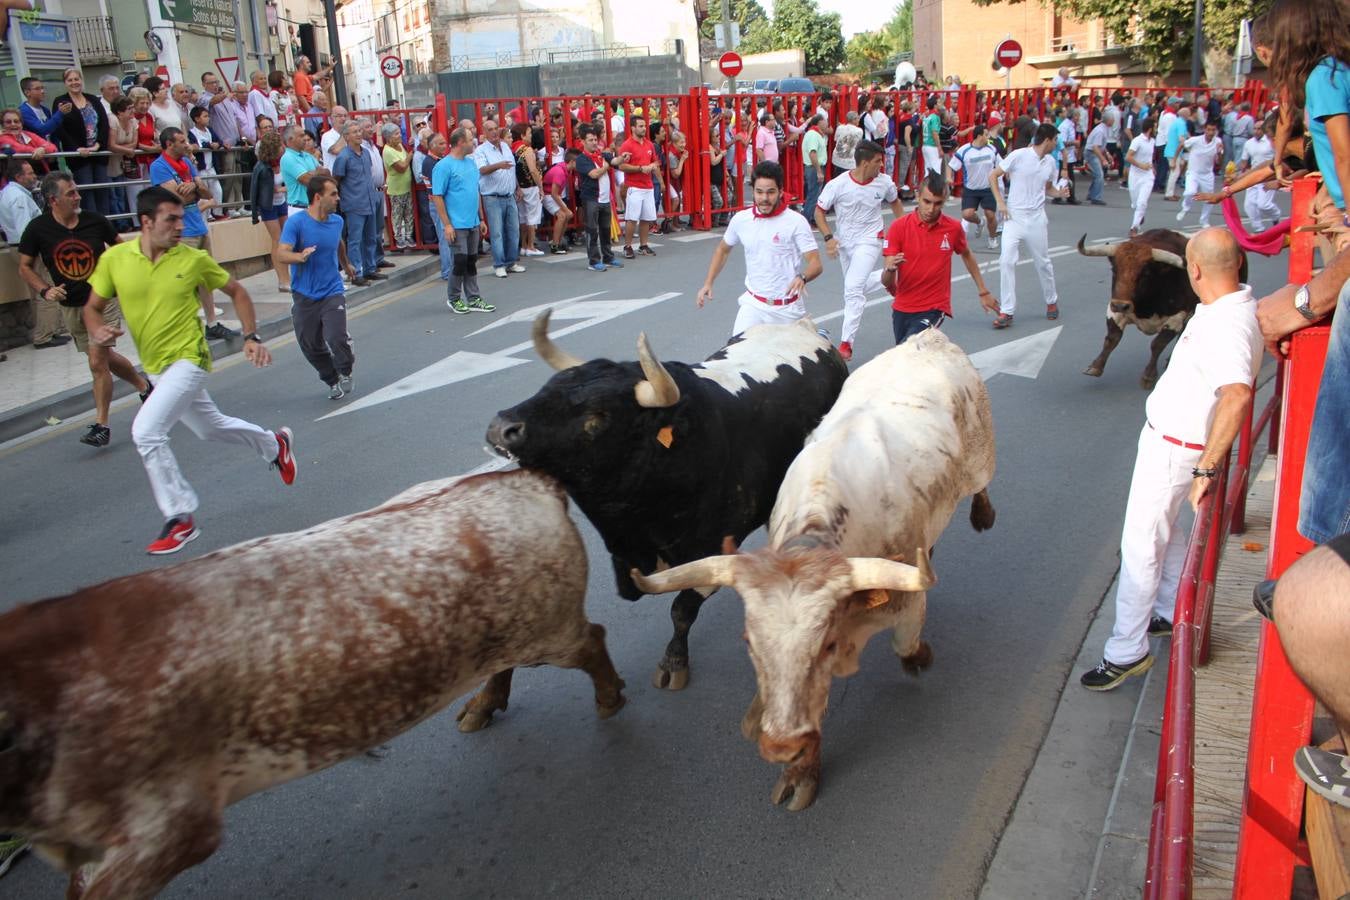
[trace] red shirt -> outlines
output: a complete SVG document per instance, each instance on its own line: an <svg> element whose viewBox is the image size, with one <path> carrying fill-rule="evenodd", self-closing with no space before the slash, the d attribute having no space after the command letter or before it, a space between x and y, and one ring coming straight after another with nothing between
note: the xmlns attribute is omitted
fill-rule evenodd
<svg viewBox="0 0 1350 900"><path fill-rule="evenodd" d="M627 138L619 148L619 153L630 153L631 157L626 164L636 166L645 166L658 162L654 145L650 140L637 141L633 138ZM652 176L648 173L639 172L625 172L624 178L625 184L630 188L653 188Z"/></svg>
<svg viewBox="0 0 1350 900"><path fill-rule="evenodd" d="M932 227L923 224L916 210L892 222L886 233L884 256L905 255L897 270L896 285L892 309L902 312L922 312L936 309L951 317L951 263L953 255L962 253L968 248L963 224L955 219L942 214Z"/></svg>

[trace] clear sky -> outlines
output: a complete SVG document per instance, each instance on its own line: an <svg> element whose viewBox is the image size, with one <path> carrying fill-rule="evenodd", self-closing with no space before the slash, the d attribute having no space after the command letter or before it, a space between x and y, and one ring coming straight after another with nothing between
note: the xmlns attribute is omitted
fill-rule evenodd
<svg viewBox="0 0 1350 900"><path fill-rule="evenodd" d="M898 0L817 0L817 6L824 12L837 12L841 14L842 29L845 39L858 32L878 29L890 19ZM761 0L761 4L772 16L773 4L772 0Z"/></svg>

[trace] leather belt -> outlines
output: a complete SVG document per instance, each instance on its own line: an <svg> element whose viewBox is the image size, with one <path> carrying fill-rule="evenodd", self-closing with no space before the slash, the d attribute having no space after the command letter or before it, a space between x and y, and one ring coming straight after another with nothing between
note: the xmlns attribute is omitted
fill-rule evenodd
<svg viewBox="0 0 1350 900"><path fill-rule="evenodd" d="M776 299L772 299L760 296L751 291L747 291L753 298L762 303L772 306L784 306L796 302L799 298L795 295L786 298Z"/></svg>
<svg viewBox="0 0 1350 900"><path fill-rule="evenodd" d="M1187 449L1201 451L1205 450L1205 445L1186 442L1178 438L1159 432L1160 437L1165 441ZM1158 430L1149 422L1148 427L1152 430Z"/></svg>

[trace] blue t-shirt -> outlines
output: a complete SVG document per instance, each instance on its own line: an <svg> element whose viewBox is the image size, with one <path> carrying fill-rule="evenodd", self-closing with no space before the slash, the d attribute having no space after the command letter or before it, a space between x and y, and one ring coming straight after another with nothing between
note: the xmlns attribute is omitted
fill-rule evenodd
<svg viewBox="0 0 1350 900"><path fill-rule="evenodd" d="M196 201L184 202L183 228L182 237L198 237L208 234L208 229ZM151 163L148 176L151 184L159 186L167 182L183 183L183 181L174 170L161 156ZM198 172L190 156L184 159L189 169L190 178L196 179Z"/></svg>
<svg viewBox="0 0 1350 900"><path fill-rule="evenodd" d="M287 147L280 160L280 169L286 189L288 206L307 207L309 202L306 186L298 180L301 176L319 167L318 161L310 154Z"/></svg>
<svg viewBox="0 0 1350 900"><path fill-rule="evenodd" d="M338 183L342 209L347 213L363 215L373 215L375 211L374 201L377 194L374 186L369 157L365 155L370 150L364 150L360 156L348 145L336 157L333 167L333 175L338 179Z"/></svg>
<svg viewBox="0 0 1350 900"><path fill-rule="evenodd" d="M1179 152L1180 145L1184 142L1189 135L1189 129L1187 120L1178 115L1171 124L1166 139L1164 151L1164 156L1170 159L1176 158Z"/></svg>
<svg viewBox="0 0 1350 900"><path fill-rule="evenodd" d="M479 166L471 156L460 160L448 154L432 168L432 193L443 198L452 227L456 229L479 227Z"/></svg>
<svg viewBox="0 0 1350 900"><path fill-rule="evenodd" d="M1344 190L1335 167L1333 151L1327 134L1325 120L1332 117L1350 115L1350 63L1336 60L1329 56L1320 61L1310 74L1305 83L1305 108L1309 118L1315 156L1319 163L1323 180L1336 206L1344 211L1346 207Z"/></svg>
<svg viewBox="0 0 1350 900"><path fill-rule="evenodd" d="M280 244L290 245L295 252L300 252L309 247L316 247L315 251L303 265L291 264L290 269L292 290L315 301L345 292L339 268L338 248L343 236L344 220L338 214L331 214L321 222L314 219L305 210L291 213L286 219L279 240Z"/></svg>

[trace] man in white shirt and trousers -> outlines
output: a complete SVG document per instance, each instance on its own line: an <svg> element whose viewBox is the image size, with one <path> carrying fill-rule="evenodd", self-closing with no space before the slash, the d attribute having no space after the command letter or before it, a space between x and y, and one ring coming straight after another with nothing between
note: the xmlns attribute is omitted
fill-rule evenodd
<svg viewBox="0 0 1350 900"><path fill-rule="evenodd" d="M1123 525L1115 623L1101 663L1080 677L1084 688L1105 692L1152 667L1148 637L1171 635L1178 586L1190 531L1179 522L1183 504L1188 498L1193 509L1211 488L1245 417L1264 348L1250 286L1239 283L1243 254L1232 235L1222 227L1200 231L1186 246L1186 269L1200 303L1177 343L1169 365L1146 402L1146 423L1141 431Z"/></svg>
<svg viewBox="0 0 1350 900"><path fill-rule="evenodd" d="M880 270L877 266L881 256L883 223L882 206L888 203L897 218L904 214L897 187L882 169L885 164L885 148L873 141L862 141L855 149L855 169L827 182L812 213L825 242L826 253L832 258L839 257L844 273L844 312L839 351L844 360L852 359L852 347L866 302L867 291L880 285ZM832 208L836 214L834 233L830 230L825 214Z"/></svg>
<svg viewBox="0 0 1350 900"><path fill-rule="evenodd" d="M732 331L733 336L759 324L790 324L805 316L804 286L823 271L819 251L806 219L786 206L783 190L784 176L782 166L775 162L764 161L755 165L752 174L753 201L751 206L735 214L715 250L705 281L696 298L696 305L700 308L713 299L712 286L736 245L744 246L746 260L745 290L738 299L739 308Z"/></svg>
<svg viewBox="0 0 1350 900"><path fill-rule="evenodd" d="M1213 192L1215 181L1215 168L1222 162L1223 144L1218 136L1217 123L1208 121L1204 126L1203 134L1186 139L1183 146L1188 155L1188 160L1182 204L1176 218L1178 222L1182 222L1191 209L1196 194ZM1201 209L1199 223L1202 227L1209 227L1211 211L1215 208L1214 204L1205 203Z"/></svg>
<svg viewBox="0 0 1350 900"><path fill-rule="evenodd" d="M1048 255L1048 220L1044 209L1046 194L1058 198L1069 197L1068 188L1055 185L1056 165L1050 155L1060 134L1053 124L1043 123L1036 130L1032 144L1014 151L990 172L990 184L994 194L998 211L1004 218L1000 259L1000 312L992 324L996 330L1011 326L1016 307L1016 270L1020 244L1025 243L1034 260L1046 304L1046 317L1053 320L1058 318L1057 295L1053 268ZM1008 177L1009 185L1006 200L1000 183L1004 176Z"/></svg>

